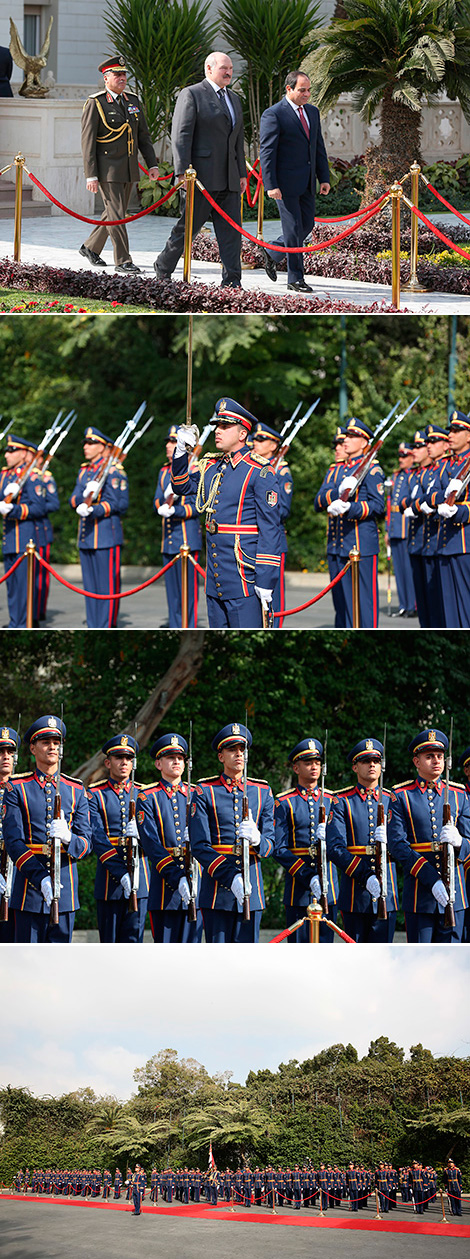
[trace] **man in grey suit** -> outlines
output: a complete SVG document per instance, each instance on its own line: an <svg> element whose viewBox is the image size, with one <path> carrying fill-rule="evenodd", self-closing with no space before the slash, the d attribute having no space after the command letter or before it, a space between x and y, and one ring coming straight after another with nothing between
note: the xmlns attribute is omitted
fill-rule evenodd
<svg viewBox="0 0 470 1259"><path fill-rule="evenodd" d="M237 224L241 224L241 196L246 187L242 106L239 98L229 87L233 72L232 60L224 53L212 52L205 61L205 80L183 89L177 99L172 126L172 144L175 180L181 178L188 167L193 165L201 182L217 203ZM196 187L194 202L193 235L197 234L207 218L212 217L222 264L222 286L241 287L241 238L239 233L212 207ZM169 280L182 254L184 245L185 210L172 230L164 248L153 264L159 279Z"/></svg>

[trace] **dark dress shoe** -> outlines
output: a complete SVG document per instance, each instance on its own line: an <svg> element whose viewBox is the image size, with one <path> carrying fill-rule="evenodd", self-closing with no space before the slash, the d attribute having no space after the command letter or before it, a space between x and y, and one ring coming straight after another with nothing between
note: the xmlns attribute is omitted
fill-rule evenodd
<svg viewBox="0 0 470 1259"><path fill-rule="evenodd" d="M153 264L154 270L158 279L164 282L171 282L171 275L159 266L157 257Z"/></svg>
<svg viewBox="0 0 470 1259"><path fill-rule="evenodd" d="M313 293L314 291L312 287L310 286L303 279L300 281L287 283L287 289L290 291L302 292L306 292Z"/></svg>
<svg viewBox="0 0 470 1259"><path fill-rule="evenodd" d="M129 261L124 262L116 267L115 270L117 273L126 275L129 274L141 274L141 269L136 266L131 260L127 260Z"/></svg>
<svg viewBox="0 0 470 1259"><path fill-rule="evenodd" d="M277 280L277 270L274 262L265 248L261 248L260 250L263 262L263 266L268 277L271 281L276 282Z"/></svg>
<svg viewBox="0 0 470 1259"><path fill-rule="evenodd" d="M107 266L106 262L96 253L88 248L84 243L79 250L79 254L87 259L92 265L97 266Z"/></svg>

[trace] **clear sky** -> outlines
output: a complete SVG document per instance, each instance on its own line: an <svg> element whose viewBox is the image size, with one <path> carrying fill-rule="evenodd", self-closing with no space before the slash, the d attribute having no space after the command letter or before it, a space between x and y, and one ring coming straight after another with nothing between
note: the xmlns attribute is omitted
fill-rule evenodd
<svg viewBox="0 0 470 1259"><path fill-rule="evenodd" d="M244 1082L250 1069L276 1069L280 1062L305 1059L336 1042L352 1043L363 1057L371 1040L383 1034L406 1050L420 1041L436 1055L470 1055L469 994L470 951L464 947L402 946L200 946L2 946L2 1034L0 1044L0 1085L27 1086L37 1095L59 1095L89 1085L99 1094L112 1094L125 1101L135 1090L133 1071L161 1049L174 1048L180 1057L196 1058L211 1073L230 1070L234 1081Z"/></svg>

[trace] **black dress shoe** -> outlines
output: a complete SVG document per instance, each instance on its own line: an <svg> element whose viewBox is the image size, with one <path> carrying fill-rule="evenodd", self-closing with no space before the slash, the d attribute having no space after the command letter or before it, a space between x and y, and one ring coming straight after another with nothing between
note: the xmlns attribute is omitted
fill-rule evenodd
<svg viewBox="0 0 470 1259"><path fill-rule="evenodd" d="M260 250L263 262L263 266L268 277L271 281L276 282L277 280L277 270L274 262L265 248L261 248Z"/></svg>
<svg viewBox="0 0 470 1259"><path fill-rule="evenodd" d="M304 292L314 293L313 287L309 286L303 279L301 281L293 282L287 284L287 288L289 291Z"/></svg>
<svg viewBox="0 0 470 1259"><path fill-rule="evenodd" d="M163 281L171 282L171 274L162 269L158 264L158 257L153 264L154 270L158 279Z"/></svg>
<svg viewBox="0 0 470 1259"><path fill-rule="evenodd" d="M131 260L127 260L129 261L124 262L116 267L115 270L117 273L126 275L129 274L141 274L141 269L136 266Z"/></svg>
<svg viewBox="0 0 470 1259"><path fill-rule="evenodd" d="M394 619L405 616L406 614L405 610L404 608L400 608L399 610L392 613L391 614L392 619Z"/></svg>
<svg viewBox="0 0 470 1259"><path fill-rule="evenodd" d="M102 259L100 255L91 250L84 244L82 244L79 250L79 254L87 259L92 265L97 266L107 266L106 262Z"/></svg>

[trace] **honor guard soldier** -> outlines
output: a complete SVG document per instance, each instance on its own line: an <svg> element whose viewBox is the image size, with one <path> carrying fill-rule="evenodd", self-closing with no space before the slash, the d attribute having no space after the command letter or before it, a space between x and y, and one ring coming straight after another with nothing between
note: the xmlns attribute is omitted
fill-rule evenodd
<svg viewBox="0 0 470 1259"><path fill-rule="evenodd" d="M408 493L414 462L414 454L411 442L401 441L398 448L399 468L393 473L390 484L390 492L387 500L385 541L390 547L399 605L397 612L392 613L392 617L412 617L416 616L415 596L408 545L409 520L399 506Z"/></svg>
<svg viewBox="0 0 470 1259"><path fill-rule="evenodd" d="M357 784L337 792L330 809L327 827L327 855L342 871L338 901L338 907L342 913L345 930L357 943L392 942L398 905L396 871L388 855L386 860L387 872L386 906L387 917L381 919L378 914L378 899L381 894L381 886L375 872L375 846L378 841L387 843L385 827L377 827L379 796L378 786L384 749L382 743L371 737L359 741L347 755L357 778ZM389 793L384 791L385 815L387 808Z"/></svg>
<svg viewBox="0 0 470 1259"><path fill-rule="evenodd" d="M188 752L188 742L177 733L172 732L159 737L149 749L161 777L160 781L142 789L138 797L137 819L141 844L151 863L151 877L149 897L149 913L154 943L199 943L202 935L202 920L199 914L194 922L187 918L192 889L197 904L197 886L199 873L196 862L192 862L193 870L193 890L188 881L185 861L187 838L186 820L188 804L188 786L181 781Z"/></svg>
<svg viewBox="0 0 470 1259"><path fill-rule="evenodd" d="M26 471L33 462L38 447L28 439L9 434L5 454L6 467L0 471L0 513L3 518L3 555L5 572L9 571L17 558L24 553L29 540L36 543L36 524L44 515L44 487L39 470L35 467L28 476ZM27 564L25 559L6 581L10 629L26 627L27 599ZM35 597L37 594L37 572L35 578ZM37 613L37 596L33 608Z"/></svg>
<svg viewBox="0 0 470 1259"><path fill-rule="evenodd" d="M274 837L273 813L274 805L271 789L266 781L246 777L246 791L249 813L243 820L244 802L245 757L253 738L247 727L234 722L223 727L212 740L212 747L216 752L221 765L220 775L198 781L191 808L190 831L192 852L203 868L199 901L204 923L206 942L258 942L262 911L265 906L261 859L270 855L273 849ZM249 843L249 868L246 881L243 876L243 847ZM242 913L248 897L250 915L247 921Z"/></svg>
<svg viewBox="0 0 470 1259"><path fill-rule="evenodd" d="M88 98L84 105L82 119L82 150L87 190L96 195L100 187L104 208L100 223L95 226L79 251L93 266L107 265L100 256L109 235L113 243L115 268L118 272L124 274L140 272L131 259L126 225L116 222L125 219L133 183L139 180L138 150L149 167L148 174L151 179L158 179L157 160L141 104L137 96L126 88L127 73L124 58L115 55L106 58L98 68L104 77L104 88ZM116 224L107 226L107 222Z"/></svg>
<svg viewBox="0 0 470 1259"><path fill-rule="evenodd" d="M470 484L463 484L461 474L470 455L470 417L460 411L454 411L451 419L448 439L451 457L442 472L440 489L433 502L437 508L440 524L437 541L441 595L445 628L470 628ZM452 505L448 500L451 494L456 496Z"/></svg>
<svg viewBox="0 0 470 1259"><path fill-rule="evenodd" d="M345 428L338 425L333 444L335 452L335 460L329 467L314 501L315 512L326 511L331 502L338 498L338 486L344 478L344 465L346 457L344 451ZM340 517L330 514L327 518L327 558L330 580L334 579L344 566L340 561L340 532L339 525ZM346 621L343 582L339 581L333 588L331 593L335 610L335 627L345 626Z"/></svg>
<svg viewBox="0 0 470 1259"><path fill-rule="evenodd" d="M443 826L443 815L445 788L442 779L445 753L449 747L447 736L441 731L429 728L415 735L408 748L417 772L416 779L394 786L391 793L388 829L389 854L402 866L404 873L403 904L408 942L450 943L462 940L467 900L463 865L470 854L470 802L461 785L452 783L449 788L450 822ZM445 911L451 897L441 875L441 844L450 845L453 850L455 876L454 927L444 925Z"/></svg>
<svg viewBox="0 0 470 1259"><path fill-rule="evenodd" d="M165 565L178 554L182 545L187 546L197 563L202 542L202 533L200 521L195 506L195 494L176 496L171 486L171 462L177 439L177 425L171 425L168 431L166 446L167 461L160 470L154 498L154 509L162 519L162 532L161 551ZM181 562L177 561L164 575L168 606L170 628L182 628L181 588ZM194 628L197 624L198 602L198 572L190 560L188 566L188 628Z"/></svg>
<svg viewBox="0 0 470 1259"><path fill-rule="evenodd" d="M116 1167L114 1175L114 1199L116 1200L120 1199L122 1188L123 1178L119 1168Z"/></svg>
<svg viewBox="0 0 470 1259"><path fill-rule="evenodd" d="M288 547L286 529L286 523L290 515L292 504L293 480L287 461L283 457L279 458L279 452L282 439L280 434L273 428L266 424L258 422L252 434L252 442L254 453L267 459L277 474L278 482L281 529L280 565L279 581L273 589L272 608L274 613L282 613L275 619L274 628L282 628L284 619L283 614L285 610L285 564Z"/></svg>
<svg viewBox="0 0 470 1259"><path fill-rule="evenodd" d="M470 747L469 745L459 759L458 764L463 770L465 777L464 791L470 804ZM464 867L466 882L467 899L470 905L470 854L464 862ZM470 907L465 911L465 921L463 938L463 942L470 942Z"/></svg>
<svg viewBox="0 0 470 1259"><path fill-rule="evenodd" d="M4 799L6 794L12 790L11 778L15 767L18 749L21 741L15 729L3 725L0 729L0 904L1 908L0 921L0 943L11 943L14 939L14 916L10 910L11 896L15 869L11 857L9 857L4 844L3 833Z"/></svg>
<svg viewBox="0 0 470 1259"><path fill-rule="evenodd" d="M206 514L207 550L206 597L210 628L261 628L269 619L273 590L279 580L281 539L278 480L268 462L254 454L246 442L256 418L233 399L223 398L217 401L215 408L215 443L217 454L203 456L194 472L188 468L188 447L194 448L197 439L195 427L179 427L172 467L172 486L176 494L196 493L196 510Z"/></svg>
<svg viewBox="0 0 470 1259"><path fill-rule="evenodd" d="M428 627L443 627L445 622L441 588L437 548L440 520L435 504L435 497L438 493L449 461L447 456L449 441L448 429L431 424L426 427L426 444L431 460L423 477L423 487L425 495L419 491L414 504L424 516L422 559L426 597Z"/></svg>
<svg viewBox="0 0 470 1259"><path fill-rule="evenodd" d="M139 848L138 855L138 877L136 868L133 879L128 871L127 846L138 839L136 820L128 817L131 800L136 801L141 787L137 782L132 786L133 764L140 748L135 739L125 734L116 734L102 746L108 778L90 785L88 793L94 852L98 855L94 890L100 942L107 943L143 942L149 890L149 863ZM133 891L136 896L137 907L131 910L129 902Z"/></svg>
<svg viewBox="0 0 470 1259"><path fill-rule="evenodd" d="M304 738L291 750L288 760L299 780L296 786L279 794L275 801L275 857L285 869L284 905L286 912L286 925L290 926L305 915L307 907L314 899L320 903L321 889L317 843L324 842L326 852L325 823L319 823L319 812L322 794L318 782L321 772L323 744L315 738ZM333 862L327 862L327 877L328 915L337 921L338 876ZM287 938L289 942L305 943L309 942L309 926L308 922ZM320 924L320 942L333 942L333 933L325 924ZM332 793L325 789L323 803L327 817L331 805Z"/></svg>
<svg viewBox="0 0 470 1259"><path fill-rule="evenodd" d="M359 485L355 473L359 468L374 433L364 421L353 417L346 422L344 449L347 459L345 474L337 486L338 494L327 507L328 514L339 517L338 557L341 569L347 561L354 546L360 552L359 577L361 628L378 628L378 569L379 539L378 522L384 511L384 495L383 474L378 462L374 459L366 475ZM352 577L350 568L342 580L345 604L345 627L353 627L352 593ZM352 496L345 501L341 500L341 493L348 491Z"/></svg>
<svg viewBox="0 0 470 1259"><path fill-rule="evenodd" d="M50 564L51 549L54 533L50 515L60 509L60 502L55 480L48 467L42 469L43 460L40 459L39 464L43 489L43 514L36 522L37 550L45 561ZM37 584L37 618L38 622L45 620L50 587L50 574L42 565L38 565Z"/></svg>
<svg viewBox="0 0 470 1259"><path fill-rule="evenodd" d="M134 1172L131 1177L129 1182L130 1196L132 1197L133 1207L132 1215L137 1216L141 1214L141 1202L142 1198L141 1187L141 1169L139 1164L136 1164Z"/></svg>
<svg viewBox="0 0 470 1259"><path fill-rule="evenodd" d="M443 1182L449 1198L451 1213L455 1216L462 1216L462 1180L460 1170L450 1158L446 1167L443 1171Z"/></svg>
<svg viewBox="0 0 470 1259"><path fill-rule="evenodd" d="M424 485L431 462L431 457L426 442L426 429L415 431L412 444L414 464L405 492L400 504L400 510L408 524L408 548L414 589L415 601L419 620L425 622L426 618L426 602L422 563L423 535L425 515L416 509L415 504L418 493L425 502L426 497Z"/></svg>
<svg viewBox="0 0 470 1259"><path fill-rule="evenodd" d="M71 942L75 913L79 907L77 863L90 852L92 839L87 800L83 782L63 774L57 782L62 743L66 736L66 725L56 716L46 715L36 720L25 733L23 742L30 750L35 762L35 770L16 776L7 800L3 826L5 846L16 867L11 906L15 911L15 942ZM49 920L53 895L51 850L55 840L60 840L60 887L58 891L58 925ZM61 817L54 819L55 799L58 790L61 798Z"/></svg>
<svg viewBox="0 0 470 1259"><path fill-rule="evenodd" d="M85 432L84 449L85 462L81 465L70 503L79 517L78 543L84 590L103 595L115 595L120 593L120 568L123 539L122 518L129 506L127 477L122 465L114 460L100 488L100 482L106 468L112 441L91 424ZM120 599L113 598L109 600L89 598L85 595L88 628L114 628L117 621Z"/></svg>
<svg viewBox="0 0 470 1259"><path fill-rule="evenodd" d="M109 1199L112 1183L112 1177L109 1169L105 1169L103 1175L103 1200L107 1201Z"/></svg>

